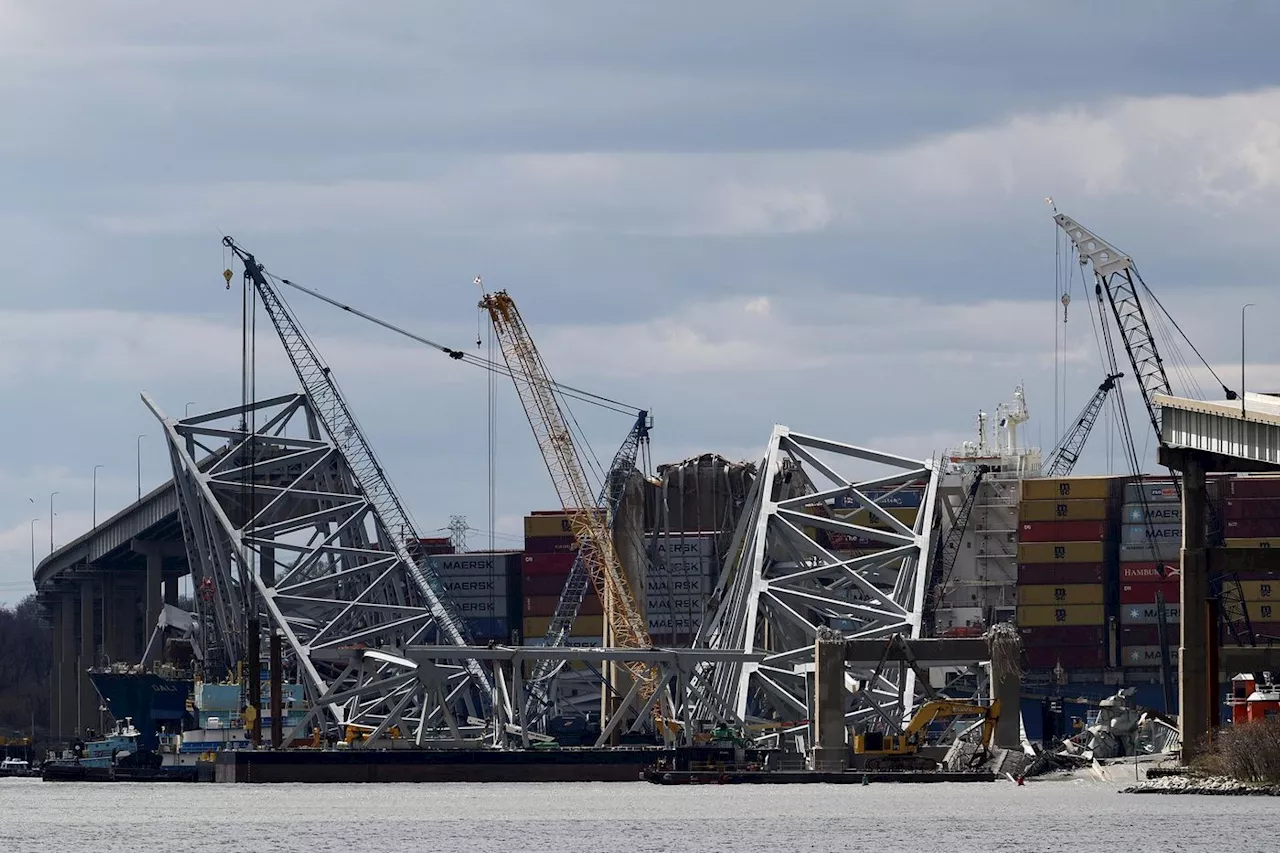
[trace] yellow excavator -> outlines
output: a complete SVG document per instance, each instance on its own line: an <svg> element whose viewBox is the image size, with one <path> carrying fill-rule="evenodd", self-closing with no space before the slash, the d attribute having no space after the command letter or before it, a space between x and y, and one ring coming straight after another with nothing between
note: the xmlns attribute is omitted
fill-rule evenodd
<svg viewBox="0 0 1280 853"><path fill-rule="evenodd" d="M920 751L928 727L937 720L963 716L976 715L983 718L981 744L985 751L990 747L1000 712L999 700L986 705L935 699L924 704L917 710L903 733L899 735L871 732L855 735L852 750L865 770L937 770L937 762L922 756Z"/></svg>

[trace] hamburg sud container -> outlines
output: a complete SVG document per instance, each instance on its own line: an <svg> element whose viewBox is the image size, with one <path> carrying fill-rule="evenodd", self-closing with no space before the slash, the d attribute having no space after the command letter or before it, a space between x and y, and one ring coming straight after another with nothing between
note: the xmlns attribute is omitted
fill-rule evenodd
<svg viewBox="0 0 1280 853"><path fill-rule="evenodd" d="M466 554L430 555L427 559L428 565L435 573L460 614L467 623L475 641L492 640L519 644L521 637L519 622L521 599L520 581L523 555L518 552L471 552Z"/></svg>

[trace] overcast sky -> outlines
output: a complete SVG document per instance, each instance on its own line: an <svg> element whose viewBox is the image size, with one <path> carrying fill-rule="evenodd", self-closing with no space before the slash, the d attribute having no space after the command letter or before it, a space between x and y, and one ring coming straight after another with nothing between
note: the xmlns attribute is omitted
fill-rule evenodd
<svg viewBox="0 0 1280 853"><path fill-rule="evenodd" d="M135 498L138 434L144 491L170 476L160 428L138 399L144 389L172 415L239 402L239 294L223 289L220 234L233 234L272 270L454 346L475 348L477 276L515 296L556 378L654 411L657 462L709 451L754 459L774 424L923 458L968 437L977 408L991 410L1023 380L1033 415L1027 437L1047 446L1103 376L1078 272L1066 327L1056 300L1055 230L1045 198L1130 253L1171 314L1234 388L1238 381L1240 305L1252 301L1248 386L1280 388L1280 341L1264 331L1280 306L1275 226L1280 194L1280 7L1268 2L1078 2L763 2L335 2L210 3L0 0L0 282L0 391L6 403L0 434L0 602L30 592L32 520L37 561L49 552L49 492L55 491L55 545L89 529L95 464L100 519ZM299 295L289 299L324 353L425 536L457 514L488 531L485 375ZM497 542L518 546L522 514L557 502L510 386L498 386ZM269 329L260 332L259 394L289 393L297 386ZM624 417L577 409L598 456L610 456L630 425ZM1081 468L1107 471L1106 440L1100 432ZM1065 366L1055 402L1055 335L1066 332ZM1154 444L1143 413L1132 408L1140 451Z"/></svg>

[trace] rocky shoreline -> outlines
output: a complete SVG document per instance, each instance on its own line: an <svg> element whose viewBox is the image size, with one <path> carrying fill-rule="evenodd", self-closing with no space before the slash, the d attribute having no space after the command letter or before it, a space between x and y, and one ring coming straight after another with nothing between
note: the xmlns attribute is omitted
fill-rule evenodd
<svg viewBox="0 0 1280 853"><path fill-rule="evenodd" d="M1269 785L1244 783L1226 777L1201 777L1185 776L1168 776L1154 779L1123 789L1120 793L1143 794L1172 794L1234 796L1280 796L1280 784Z"/></svg>

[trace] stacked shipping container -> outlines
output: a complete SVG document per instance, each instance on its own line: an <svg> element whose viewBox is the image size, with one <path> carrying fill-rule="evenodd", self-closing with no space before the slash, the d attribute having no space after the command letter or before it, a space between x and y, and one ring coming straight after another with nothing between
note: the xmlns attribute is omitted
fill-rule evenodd
<svg viewBox="0 0 1280 853"><path fill-rule="evenodd" d="M570 516L563 511L545 511L532 513L524 519L525 549L521 571L523 595L522 628L526 643L530 645L542 645L564 588L576 555L575 539L570 524ZM570 634L569 645L590 647L603 645L604 621L602 604L593 584L589 583Z"/></svg>
<svg viewBox="0 0 1280 853"><path fill-rule="evenodd" d="M1219 507L1226 547L1244 548L1280 547L1280 478L1269 476L1233 477L1221 482ZM1251 576L1241 580L1241 588L1255 636L1261 637L1280 637L1280 578L1273 576Z"/></svg>
<svg viewBox="0 0 1280 853"><path fill-rule="evenodd" d="M645 607L650 635L655 646L682 647L690 645L706 615L706 607L719 568L716 551L717 536L713 534L671 532L655 536L652 566L645 579Z"/></svg>
<svg viewBox="0 0 1280 853"><path fill-rule="evenodd" d="M1107 629L1115 583L1115 500L1120 481L1110 477L1080 477L1076 478L1023 480L1019 515L1017 624L1031 669L1099 670L1109 664Z"/></svg>
<svg viewBox="0 0 1280 853"><path fill-rule="evenodd" d="M1179 572L1181 537L1181 507L1178 490L1170 480L1143 479L1128 483L1124 490L1120 555L1119 626L1120 662L1123 667L1160 667L1161 661L1157 593L1162 593L1166 604L1167 640L1175 662L1179 641L1180 605Z"/></svg>
<svg viewBox="0 0 1280 853"><path fill-rule="evenodd" d="M520 644L522 636L520 630L521 554L514 552L471 552L462 554L435 554L427 557L428 564L437 575L467 624L475 641Z"/></svg>

